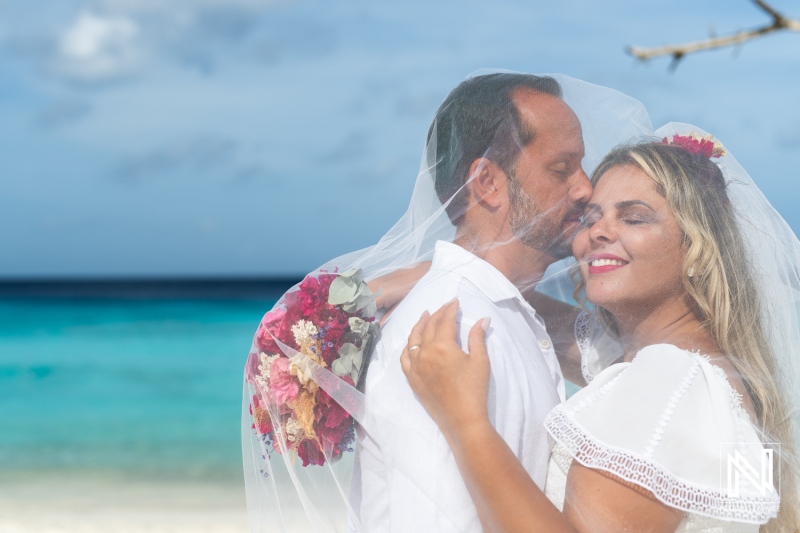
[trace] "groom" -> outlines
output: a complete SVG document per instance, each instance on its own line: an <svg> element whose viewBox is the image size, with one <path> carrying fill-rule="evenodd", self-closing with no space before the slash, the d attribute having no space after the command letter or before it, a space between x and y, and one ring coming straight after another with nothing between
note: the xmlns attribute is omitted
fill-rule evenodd
<svg viewBox="0 0 800 533"><path fill-rule="evenodd" d="M564 382L552 344L541 318L526 301L549 264L570 254L570 244L584 207L591 195L591 186L581 166L584 150L581 127L576 114L561 100L561 88L555 79L522 74L501 73L469 78L452 91L440 107L429 132L428 161L435 175L435 189L457 231L455 241L437 242L430 270L393 312L383 328L368 370L365 388L369 434L360 431L353 484L354 510L366 532L457 532L482 531L477 512L444 437L412 393L398 361L412 327L425 310L432 312L457 296L461 303L460 333L463 347L472 324L488 316L492 321L486 338L492 371L488 409L494 425L538 485L543 488L551 446L542 423L546 414L564 398Z"/></svg>

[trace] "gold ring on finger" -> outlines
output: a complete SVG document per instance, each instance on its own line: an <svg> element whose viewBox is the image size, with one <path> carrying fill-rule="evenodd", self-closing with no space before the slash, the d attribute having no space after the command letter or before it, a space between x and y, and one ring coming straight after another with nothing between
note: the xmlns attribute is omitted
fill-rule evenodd
<svg viewBox="0 0 800 533"><path fill-rule="evenodd" d="M421 348L421 345L417 344L413 345L412 345L407 348L407 352L410 354L413 350L416 350Z"/></svg>

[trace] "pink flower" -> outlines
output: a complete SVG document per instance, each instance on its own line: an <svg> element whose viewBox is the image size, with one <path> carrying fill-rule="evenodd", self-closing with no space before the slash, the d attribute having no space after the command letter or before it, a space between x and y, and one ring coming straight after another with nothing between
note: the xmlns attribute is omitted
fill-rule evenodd
<svg viewBox="0 0 800 533"><path fill-rule="evenodd" d="M300 385L296 378L289 373L290 360L281 356L271 364L270 371L270 392L277 403L282 405L296 398L300 389Z"/></svg>
<svg viewBox="0 0 800 533"><path fill-rule="evenodd" d="M284 308L279 307L272 310L265 315L256 333L256 343L260 351L273 352L277 351L277 346L274 341L273 337L280 339L283 323L287 314Z"/></svg>
<svg viewBox="0 0 800 533"><path fill-rule="evenodd" d="M259 374L259 370L258 368L260 361L257 353L251 352L248 356L246 367L246 371L249 381L253 381L253 378Z"/></svg>

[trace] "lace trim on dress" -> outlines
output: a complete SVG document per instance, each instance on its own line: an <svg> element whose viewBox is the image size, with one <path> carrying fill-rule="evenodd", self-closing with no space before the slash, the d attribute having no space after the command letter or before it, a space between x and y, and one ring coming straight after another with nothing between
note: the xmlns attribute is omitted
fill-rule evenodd
<svg viewBox="0 0 800 533"><path fill-rule="evenodd" d="M589 468L601 469L644 488L665 504L683 511L723 520L762 524L777 516L779 505L778 498L766 498L731 497L721 492L698 486L685 481L641 456L629 451L610 446L592 437L569 416L561 406L556 406L548 415L544 424L554 439L570 453L576 461Z"/></svg>
<svg viewBox="0 0 800 533"><path fill-rule="evenodd" d="M592 323L590 315L585 311L581 311L575 321L574 326L574 331L576 342L580 352L581 358L581 368L582 374L587 383L591 382L594 377L589 371L588 366L588 358L591 341L590 335Z"/></svg>

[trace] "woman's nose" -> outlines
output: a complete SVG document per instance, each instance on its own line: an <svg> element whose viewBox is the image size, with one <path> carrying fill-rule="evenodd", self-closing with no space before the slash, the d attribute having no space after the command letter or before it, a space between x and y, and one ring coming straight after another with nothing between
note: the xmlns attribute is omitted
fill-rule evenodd
<svg viewBox="0 0 800 533"><path fill-rule="evenodd" d="M589 228L589 236L592 241L601 242L611 242L616 239L616 234L610 224L603 218L600 219Z"/></svg>

